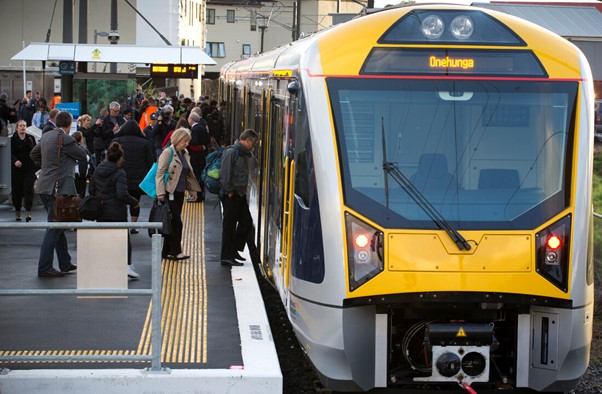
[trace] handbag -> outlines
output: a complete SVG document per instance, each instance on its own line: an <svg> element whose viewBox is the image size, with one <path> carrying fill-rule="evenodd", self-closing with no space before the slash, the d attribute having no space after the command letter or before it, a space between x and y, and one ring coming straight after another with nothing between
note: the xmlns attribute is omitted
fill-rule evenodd
<svg viewBox="0 0 602 394"><path fill-rule="evenodd" d="M82 199L78 209L79 209L79 214L82 219L93 221L97 220L100 215L101 208L102 204L102 200L98 196L94 195L88 195Z"/></svg>
<svg viewBox="0 0 602 394"><path fill-rule="evenodd" d="M149 196L155 199L157 198L156 187L156 175L158 167L158 163L156 161L151 167L145 177L139 185L140 189L143 191ZM164 184L166 184L168 180L169 176L169 172L167 170L164 175ZM168 170L173 158L173 149L171 149L171 155L167 166Z"/></svg>
<svg viewBox="0 0 602 394"><path fill-rule="evenodd" d="M79 210L81 199L78 195L73 196L69 195L54 195L52 210L53 210L52 221L55 222L80 222L81 220L79 213Z"/></svg>
<svg viewBox="0 0 602 394"><path fill-rule="evenodd" d="M52 222L80 222L81 220L79 213L79 209L81 198L77 195L59 195L58 190L59 186L58 171L57 172L57 178L55 181L55 186L52 207ZM60 157L62 145L63 134L60 133L57 140L58 164L58 168L60 168Z"/></svg>
<svg viewBox="0 0 602 394"><path fill-rule="evenodd" d="M149 222L162 222L162 228L157 231L164 236L172 234L172 229L171 212L167 203L161 203L156 198L150 211ZM155 230L153 229L149 229L148 232L151 238Z"/></svg>
<svg viewBox="0 0 602 394"><path fill-rule="evenodd" d="M100 197L103 193L104 189L108 186L108 182L103 188L99 190L95 195L88 195L82 199L79 208L79 213L81 218L87 220L94 221L98 219L101 213L103 202L102 198Z"/></svg>

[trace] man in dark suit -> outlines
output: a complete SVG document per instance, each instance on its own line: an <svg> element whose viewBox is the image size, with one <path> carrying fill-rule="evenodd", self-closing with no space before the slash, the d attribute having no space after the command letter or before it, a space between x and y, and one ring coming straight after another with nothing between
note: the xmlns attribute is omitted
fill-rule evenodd
<svg viewBox="0 0 602 394"><path fill-rule="evenodd" d="M55 130L58 127L56 123L56 118L58 114L60 111L56 109L53 109L49 111L49 119L47 123L43 126L42 132L43 134L49 131ZM69 130L67 130L68 134Z"/></svg>
<svg viewBox="0 0 602 394"><path fill-rule="evenodd" d="M192 168L196 178L203 189L197 201L203 201L205 194L205 188L201 179L201 175L206 163L207 148L210 142L210 138L206 122L196 113L192 112L188 118L188 122L191 127L191 140L188 147L190 155Z"/></svg>
<svg viewBox="0 0 602 394"><path fill-rule="evenodd" d="M53 218L52 207L54 194L67 195L77 195L74 178L74 168L76 160L86 160L86 149L76 143L75 139L68 134L70 130L73 119L71 114L67 112L59 112L56 116L57 128L42 135L39 143L32 150L30 156L36 165L41 167L35 190L39 195L47 211L49 223ZM63 229L47 229L41 246L38 270L38 277L62 277L68 272L76 270L77 266L71 263L71 257L68 251L67 241ZM53 261L55 249L58 259L60 272L53 267ZM62 143L60 155L58 155L58 136L62 134ZM58 189L55 191L55 183L58 183Z"/></svg>

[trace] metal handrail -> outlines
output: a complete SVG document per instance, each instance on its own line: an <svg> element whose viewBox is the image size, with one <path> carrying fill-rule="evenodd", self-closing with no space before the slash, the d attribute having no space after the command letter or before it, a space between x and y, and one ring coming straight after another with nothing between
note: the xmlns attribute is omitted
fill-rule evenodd
<svg viewBox="0 0 602 394"><path fill-rule="evenodd" d="M162 332L161 325L162 308L161 303L161 246L162 236L156 231L162 228L162 223L154 222L37 222L22 223L0 222L0 230L21 229L129 229L134 228L155 230L155 233L151 236L152 260L151 289L10 289L0 290L0 296L25 296L48 295L108 296L151 295L152 304L151 317L152 326L151 339L151 355L60 355L0 356L0 361L7 362L52 361L151 361L150 372L158 372L166 370L161 365Z"/></svg>

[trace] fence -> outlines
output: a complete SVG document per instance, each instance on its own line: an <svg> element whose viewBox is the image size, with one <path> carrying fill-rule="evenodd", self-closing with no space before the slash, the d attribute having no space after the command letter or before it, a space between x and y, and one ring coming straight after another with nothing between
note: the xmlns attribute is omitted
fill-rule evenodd
<svg viewBox="0 0 602 394"><path fill-rule="evenodd" d="M0 361L8 362L51 361L151 361L150 371L157 372L162 371L160 354L162 345L161 318L162 313L161 300L161 256L162 238L160 234L154 233L151 238L152 258L152 281L150 289L14 289L0 290L0 296L49 296L64 295L87 296L125 296L150 295L152 301L151 320L152 324L151 341L151 355L84 355L0 356ZM89 222L32 222L28 223L0 222L0 230L53 229L121 229L140 228L157 230L162 227L162 223L152 222L123 223Z"/></svg>

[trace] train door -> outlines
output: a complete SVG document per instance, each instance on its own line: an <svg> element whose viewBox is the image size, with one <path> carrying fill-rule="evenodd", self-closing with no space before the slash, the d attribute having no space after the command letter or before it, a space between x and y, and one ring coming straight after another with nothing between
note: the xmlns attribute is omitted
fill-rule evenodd
<svg viewBox="0 0 602 394"><path fill-rule="evenodd" d="M284 124L285 112L284 101L274 98L270 103L270 120L264 140L265 145L263 187L264 191L261 205L264 218L261 238L263 242L259 245L265 273L274 284L279 281L282 275L274 275L281 267L281 239L283 176L283 162L282 158L283 130L282 125Z"/></svg>
<svg viewBox="0 0 602 394"><path fill-rule="evenodd" d="M293 220L294 216L293 211L294 204L295 166L294 154L295 140L295 127L297 118L296 113L296 96L291 96L286 107L284 135L285 135L285 142L283 156L284 176L283 185L282 232L282 245L281 249L283 265L282 273L284 286L287 290L289 285L292 245L292 238Z"/></svg>
<svg viewBox="0 0 602 394"><path fill-rule="evenodd" d="M255 147L255 152L258 163L257 167L259 172L256 174L257 184L257 194L258 208L255 238L254 240L257 250L261 250L262 240L262 232L267 219L266 213L267 209L264 196L267 194L265 178L266 171L264 171L267 161L269 151L266 148L269 142L271 118L271 103L273 91L271 88L262 91L262 113L263 121L261 125L261 129L257 130L260 137L258 142ZM257 255L256 259L261 260L264 258ZM262 274L266 274L265 268Z"/></svg>

